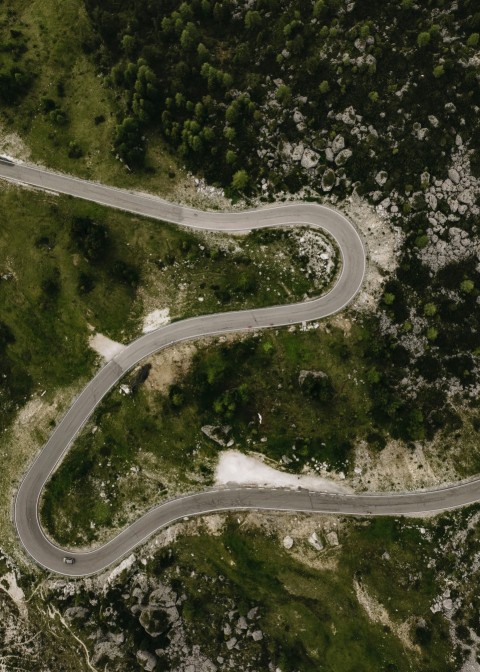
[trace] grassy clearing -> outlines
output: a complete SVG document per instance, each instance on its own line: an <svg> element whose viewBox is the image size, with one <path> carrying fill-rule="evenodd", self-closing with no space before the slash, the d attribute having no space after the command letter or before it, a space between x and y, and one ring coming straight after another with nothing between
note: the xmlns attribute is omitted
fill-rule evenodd
<svg viewBox="0 0 480 672"><path fill-rule="evenodd" d="M43 0L8 2L3 3L4 10L0 24L0 35L3 43L11 46L9 56L13 65L28 73L29 85L13 104L0 104L0 117L8 130L16 130L31 150L31 159L53 168L119 186L151 189L167 195L175 184L175 174L182 175L182 170L156 137L148 156L149 170L134 174L128 172L114 156L112 150L112 139L116 123L114 91L105 88L104 79L97 74L102 71L102 64L94 62L91 52L95 45L95 38L82 1L76 0L55 1Z"/></svg>
<svg viewBox="0 0 480 672"><path fill-rule="evenodd" d="M210 484L213 469L220 447L201 433L202 425L229 425L237 448L257 451L297 472L306 466L320 472L326 467L349 470L352 444L356 438L369 435L373 444L381 435L370 436L369 391L362 354L364 333L361 327L354 327L347 338L336 326L305 332L283 330L271 331L234 342L201 347L194 356L189 373L163 392L148 384L127 397L115 389L100 406L47 487L43 505L43 517L50 534L61 543L81 545L101 538L105 529L122 525L166 496ZM331 395L326 400L313 396L299 384L300 370L324 371L332 385ZM153 365L149 375L155 379L164 363ZM124 382L131 385L137 373L133 372Z"/></svg>

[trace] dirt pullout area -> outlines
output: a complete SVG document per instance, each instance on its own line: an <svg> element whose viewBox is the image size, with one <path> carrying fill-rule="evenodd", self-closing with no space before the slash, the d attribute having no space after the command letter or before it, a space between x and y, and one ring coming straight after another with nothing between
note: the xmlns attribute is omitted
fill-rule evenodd
<svg viewBox="0 0 480 672"><path fill-rule="evenodd" d="M95 351L107 362L111 360L125 348L125 345L112 340L100 333L97 333L89 337L89 346Z"/></svg>
<svg viewBox="0 0 480 672"><path fill-rule="evenodd" d="M215 474L215 483L221 485L233 483L240 485L253 485L273 487L283 487L296 489L300 487L315 491L345 494L351 492L350 488L331 479L315 476L292 474L283 472L268 465L258 457L248 456L234 450L221 451Z"/></svg>
<svg viewBox="0 0 480 672"><path fill-rule="evenodd" d="M145 316L143 320L143 324L142 333L148 333L162 326L164 326L170 323L170 312L168 307L163 309L156 309L152 311Z"/></svg>
<svg viewBox="0 0 480 672"><path fill-rule="evenodd" d="M13 132L7 132L0 123L0 155L5 156L13 160L27 161L30 157L30 151L18 134Z"/></svg>

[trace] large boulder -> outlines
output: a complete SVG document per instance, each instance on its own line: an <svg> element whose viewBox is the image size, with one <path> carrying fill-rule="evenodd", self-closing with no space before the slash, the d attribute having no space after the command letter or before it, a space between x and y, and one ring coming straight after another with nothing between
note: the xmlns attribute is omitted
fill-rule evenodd
<svg viewBox="0 0 480 672"><path fill-rule="evenodd" d="M138 650L136 656L137 660L144 670L148 672L153 672L157 665L157 657L152 653L145 650Z"/></svg>
<svg viewBox="0 0 480 672"><path fill-rule="evenodd" d="M320 156L318 153L306 147L302 156L301 162L301 166L306 169L311 169L317 166Z"/></svg>
<svg viewBox="0 0 480 672"><path fill-rule="evenodd" d="M345 140L343 136L339 134L334 138L334 139L332 143L332 150L335 155L345 148Z"/></svg>
<svg viewBox="0 0 480 672"><path fill-rule="evenodd" d="M323 191L331 191L335 184L336 179L335 172L329 168L325 170L322 178L321 185Z"/></svg>
<svg viewBox="0 0 480 672"><path fill-rule="evenodd" d="M335 158L335 162L337 166L343 166L349 159L352 155L352 150L348 149L343 149L337 154Z"/></svg>

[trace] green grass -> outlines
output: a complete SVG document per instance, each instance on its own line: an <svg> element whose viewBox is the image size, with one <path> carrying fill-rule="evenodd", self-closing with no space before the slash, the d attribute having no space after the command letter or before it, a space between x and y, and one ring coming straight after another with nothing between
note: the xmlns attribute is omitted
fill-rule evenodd
<svg viewBox="0 0 480 672"><path fill-rule="evenodd" d="M202 434L201 427L206 424L231 424L236 448L261 452L277 462L285 455L290 461L286 468L295 472L307 465L314 468L323 464L346 471L350 469L350 451L355 439L368 435L370 428L368 385L365 381L365 365L361 359L364 333L360 327L354 327L347 338L336 328L331 328L307 332L272 331L231 344L203 346L194 357L190 372L165 394L143 386L132 396L124 396L116 389L102 403L47 486L43 503L42 515L49 533L62 544L80 544L98 539L104 528L124 525L130 514L137 515L167 495L194 490L211 483L213 466L221 448ZM326 403L306 396L297 381L301 369L320 370L327 373L333 385L333 398ZM236 408L231 412L216 412L216 404L226 395L235 400ZM246 391L244 399L235 395L238 389ZM125 382L137 375L132 372Z"/></svg>

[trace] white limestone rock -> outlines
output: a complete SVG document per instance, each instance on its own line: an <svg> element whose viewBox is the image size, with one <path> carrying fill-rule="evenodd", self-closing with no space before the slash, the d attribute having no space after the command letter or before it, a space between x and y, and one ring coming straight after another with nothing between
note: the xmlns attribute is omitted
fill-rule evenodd
<svg viewBox="0 0 480 672"><path fill-rule="evenodd" d="M313 532L308 539L308 542L312 545L315 550L319 551L323 550L323 545L317 534Z"/></svg>
<svg viewBox="0 0 480 672"><path fill-rule="evenodd" d="M345 148L345 140L343 136L339 134L334 138L334 139L332 143L332 150L334 154L336 154Z"/></svg>
<svg viewBox="0 0 480 672"><path fill-rule="evenodd" d="M324 173L322 177L322 183L321 181L322 190L327 192L332 190L335 185L335 174L332 169L328 168Z"/></svg>
<svg viewBox="0 0 480 672"><path fill-rule="evenodd" d="M464 190L458 195L458 201L467 205L471 206L475 204L475 194L473 190L474 189L469 188Z"/></svg>
<svg viewBox="0 0 480 672"><path fill-rule="evenodd" d="M343 166L349 159L352 155L352 151L349 149L343 149L343 150L339 152L335 158L335 162L337 166Z"/></svg>
<svg viewBox="0 0 480 672"><path fill-rule="evenodd" d="M145 671L149 672L153 672L157 665L157 659L155 655L145 650L139 650L136 655L137 661Z"/></svg>
<svg viewBox="0 0 480 672"><path fill-rule="evenodd" d="M385 171L380 171L375 177L375 181L379 186L383 186L386 182L388 178L388 173Z"/></svg>
<svg viewBox="0 0 480 672"><path fill-rule="evenodd" d="M301 166L306 169L311 169L317 166L320 158L320 155L316 152L308 148L306 148L303 153L301 160Z"/></svg>
<svg viewBox="0 0 480 672"><path fill-rule="evenodd" d="M304 122L305 119L303 114L298 110L295 110L293 114L293 120L295 124L298 124Z"/></svg>
<svg viewBox="0 0 480 672"><path fill-rule="evenodd" d="M448 176L452 183L457 184L459 184L460 180L460 176L458 172L455 168L451 167L448 171Z"/></svg>
<svg viewBox="0 0 480 672"><path fill-rule="evenodd" d="M336 120L341 121L347 125L352 126L354 125L356 120L360 121L362 119L356 113L354 108L351 106L346 108L344 112L336 115Z"/></svg>
<svg viewBox="0 0 480 672"><path fill-rule="evenodd" d="M304 151L304 147L303 143L299 143L299 144L293 146L291 156L292 160L296 162L301 161Z"/></svg>
<svg viewBox="0 0 480 672"><path fill-rule="evenodd" d="M437 208L437 198L434 193L430 192L429 192L425 195L425 199L427 203L431 210L435 211Z"/></svg>

